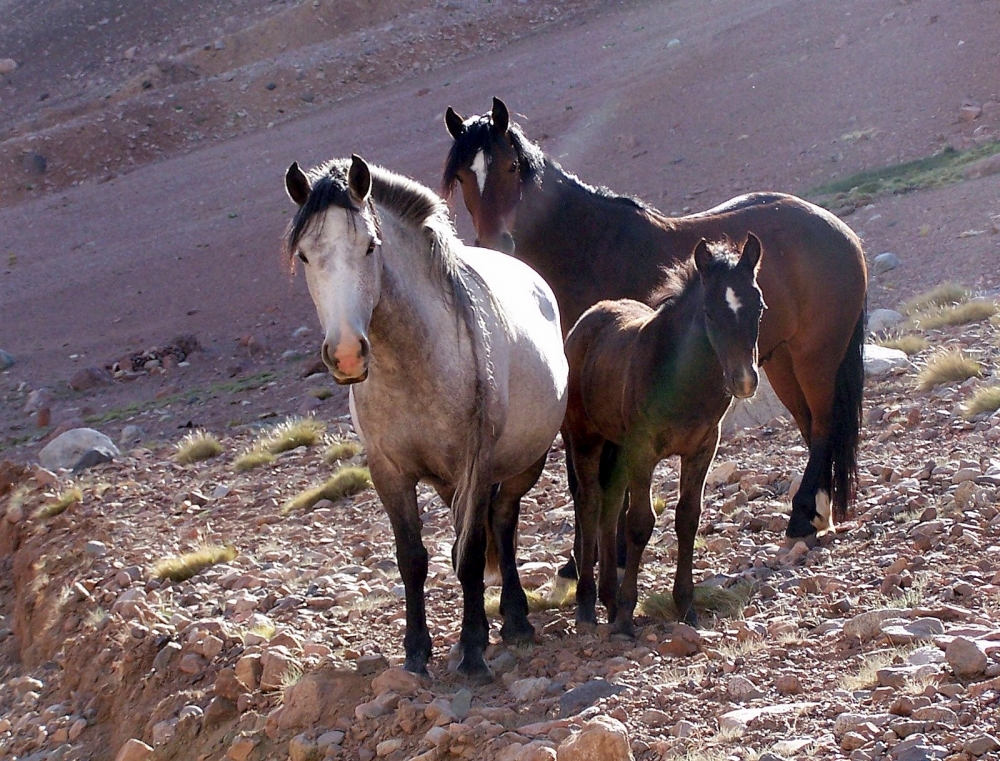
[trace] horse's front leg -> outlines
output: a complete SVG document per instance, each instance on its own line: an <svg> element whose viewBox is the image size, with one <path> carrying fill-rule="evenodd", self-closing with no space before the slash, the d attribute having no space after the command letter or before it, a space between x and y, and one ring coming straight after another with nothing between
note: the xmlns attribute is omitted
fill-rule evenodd
<svg viewBox="0 0 1000 761"><path fill-rule="evenodd" d="M428 555L421 538L421 524L416 496L417 478L399 472L387 462L373 453L369 453L369 467L374 485L387 513L394 533L397 564L404 584L406 607L406 629L404 639L405 669L418 674L426 674L432 646L426 619L424 588L428 567Z"/></svg>
<svg viewBox="0 0 1000 761"><path fill-rule="evenodd" d="M717 425L694 452L681 457L680 491L675 520L675 524L678 541L678 555L673 594L678 619L693 626L697 626L697 615L693 605L694 590L693 577L693 551L701 513L705 480L717 449L719 434Z"/></svg>
<svg viewBox="0 0 1000 761"><path fill-rule="evenodd" d="M619 528L625 524L623 520L628 504L627 494L628 476L625 455L619 446L607 443L602 451L601 472L601 480L603 491L600 519L599 558L599 598L607 609L609 622L615 622L618 608L619 570L618 536Z"/></svg>
<svg viewBox="0 0 1000 761"><path fill-rule="evenodd" d="M652 534L656 516L651 504L650 491L653 470L657 461L655 456L644 456L629 453L626 464L629 502L626 514L626 561L623 579L618 589L616 613L613 626L613 634L635 637L634 614L638 597L637 583L642 554ZM613 540L612 549L608 552L612 572L617 572Z"/></svg>
<svg viewBox="0 0 1000 761"><path fill-rule="evenodd" d="M492 500L490 508L490 528L493 541L498 549L502 586L500 609L503 620L501 632L504 642L509 644L533 642L535 631L528 619L528 603L518 575L516 561L517 527L519 516L520 500L534 485L543 471L548 452L525 471L502 483Z"/></svg>

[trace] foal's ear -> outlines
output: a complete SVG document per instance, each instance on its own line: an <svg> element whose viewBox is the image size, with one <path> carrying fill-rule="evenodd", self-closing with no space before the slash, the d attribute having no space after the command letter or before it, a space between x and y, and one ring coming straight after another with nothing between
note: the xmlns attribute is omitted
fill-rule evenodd
<svg viewBox="0 0 1000 761"><path fill-rule="evenodd" d="M450 106L448 106L445 113L445 123L448 130L452 137L457 140L465 131L464 119Z"/></svg>
<svg viewBox="0 0 1000 761"><path fill-rule="evenodd" d="M370 169L365 160L356 154L352 154L352 163L348 175L348 185L350 194L353 200L359 207L367 201L371 191L372 181Z"/></svg>
<svg viewBox="0 0 1000 761"><path fill-rule="evenodd" d="M509 128L510 119L508 110L503 101L496 97L493 97L493 106L491 114L491 119L493 127L497 134L501 136L506 135Z"/></svg>
<svg viewBox="0 0 1000 761"><path fill-rule="evenodd" d="M740 265L746 267L750 267L756 272L759 268L762 255L762 250L760 240L752 233L748 233L747 239L744 245L740 259Z"/></svg>
<svg viewBox="0 0 1000 761"><path fill-rule="evenodd" d="M707 274L713 259L711 252L710 252L706 241L703 237L694 249L694 259L695 265L700 274L704 275Z"/></svg>
<svg viewBox="0 0 1000 761"><path fill-rule="evenodd" d="M299 206L303 206L308 198L311 189L308 178L296 162L293 162L286 171L285 180L285 188L287 193L291 200Z"/></svg>

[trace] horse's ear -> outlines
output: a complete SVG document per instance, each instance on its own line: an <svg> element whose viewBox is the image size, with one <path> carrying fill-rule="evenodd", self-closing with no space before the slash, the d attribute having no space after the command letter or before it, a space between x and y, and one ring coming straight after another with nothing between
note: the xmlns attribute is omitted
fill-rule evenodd
<svg viewBox="0 0 1000 761"><path fill-rule="evenodd" d="M703 275L707 274L713 259L712 255L708 247L706 240L702 238L694 249L694 260L697 270Z"/></svg>
<svg viewBox="0 0 1000 761"><path fill-rule="evenodd" d="M285 180L285 185L286 191L291 200L300 207L304 205L311 191L309 181L306 175L299 166L297 162L293 162L286 171Z"/></svg>
<svg viewBox="0 0 1000 761"><path fill-rule="evenodd" d="M348 175L348 186L352 199L359 207L367 201L371 191L372 181L370 169L365 160L356 154L352 154L352 163Z"/></svg>
<svg viewBox="0 0 1000 761"><path fill-rule="evenodd" d="M450 106L448 106L445 115L445 123L448 130L452 137L457 140L464 134L465 128L464 119Z"/></svg>
<svg viewBox="0 0 1000 761"><path fill-rule="evenodd" d="M506 135L509 128L510 121L508 108L500 98L493 97L493 106L491 116L492 125L497 134L501 136Z"/></svg>
<svg viewBox="0 0 1000 761"><path fill-rule="evenodd" d="M740 259L740 265L746 267L750 267L756 272L760 265L762 254L762 250L760 240L752 232L748 234L747 239L744 245Z"/></svg>

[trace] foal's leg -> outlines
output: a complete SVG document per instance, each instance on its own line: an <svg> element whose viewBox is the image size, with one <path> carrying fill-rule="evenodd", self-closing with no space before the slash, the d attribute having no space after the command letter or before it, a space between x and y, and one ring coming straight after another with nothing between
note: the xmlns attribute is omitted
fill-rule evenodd
<svg viewBox="0 0 1000 761"><path fill-rule="evenodd" d="M577 534L575 540L579 576L576 595L577 599L576 620L578 624L597 625L596 604L597 593L594 576L598 538L598 529L603 493L599 477L601 451L604 440L598 435L589 435L570 440L566 447L572 447L574 465L577 476L577 489L574 495L574 503Z"/></svg>
<svg viewBox="0 0 1000 761"><path fill-rule="evenodd" d="M557 572L557 582L570 582L578 579L577 559L581 551L579 543L580 531L578 521L574 517L574 548L568 560ZM577 500L578 481L573 463L571 449L568 442L568 433L563 430L562 435L564 444L565 460L567 475L567 483L572 499Z"/></svg>
<svg viewBox="0 0 1000 761"><path fill-rule="evenodd" d="M405 589L406 613L406 629L404 638L405 670L426 675L431 652L431 640L426 621L424 589L428 566L428 554L421 540L421 525L416 496L417 479L399 472L385 461L369 452L369 466L374 486L386 510L394 533L397 563Z"/></svg>
<svg viewBox="0 0 1000 761"><path fill-rule="evenodd" d="M679 620L697 627L697 615L693 605L694 588L693 579L693 550L702 507L705 479L716 452L719 436L717 424L695 452L681 457L680 493L676 512L675 525L678 542L678 555L673 594L675 606Z"/></svg>
<svg viewBox="0 0 1000 761"><path fill-rule="evenodd" d="M517 528L521 498L534 486L543 470L548 452L524 472L502 483L500 489L492 499L490 509L490 528L498 550L502 584L500 612L504 619L500 633L507 644L533 641L535 631L528 619L528 603L519 579L516 562Z"/></svg>
<svg viewBox="0 0 1000 761"><path fill-rule="evenodd" d="M598 543L599 557L599 598L607 609L609 622L615 622L618 608L619 568L625 566L624 560L619 564L618 533L625 534L623 527L629 502L627 497L628 477L625 453L621 448L608 442L603 447L601 469L601 483L603 490L600 520L600 534Z"/></svg>
<svg viewBox="0 0 1000 761"><path fill-rule="evenodd" d="M629 451L627 464L629 504L626 513L626 536L627 550L624 577L618 589L617 609L613 627L614 634L635 637L635 628L633 618L638 597L637 580L642 554L651 536L655 523L655 517L650 498L652 474L657 461L656 456L644 457ZM610 570L618 572L613 561ZM610 558L614 557L613 552L607 552Z"/></svg>

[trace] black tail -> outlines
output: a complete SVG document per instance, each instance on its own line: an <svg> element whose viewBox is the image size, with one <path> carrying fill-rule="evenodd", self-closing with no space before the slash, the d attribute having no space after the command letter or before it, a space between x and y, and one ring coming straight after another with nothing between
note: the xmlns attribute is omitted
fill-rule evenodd
<svg viewBox="0 0 1000 761"><path fill-rule="evenodd" d="M832 490L831 499L835 520L842 521L846 519L849 503L853 498L857 480L857 456L860 440L864 378L863 348L866 331L866 312L862 311L856 323L852 337L836 375L829 442L832 465Z"/></svg>

